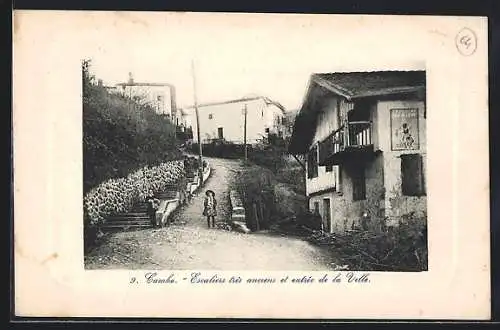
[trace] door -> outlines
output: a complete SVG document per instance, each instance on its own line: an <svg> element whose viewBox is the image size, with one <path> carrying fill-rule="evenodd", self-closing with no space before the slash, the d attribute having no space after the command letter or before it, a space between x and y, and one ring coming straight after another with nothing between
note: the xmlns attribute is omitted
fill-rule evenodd
<svg viewBox="0 0 500 330"><path fill-rule="evenodd" d="M323 225L324 231L329 232L331 231L331 213L330 202L330 198L324 198L323 201Z"/></svg>
<svg viewBox="0 0 500 330"><path fill-rule="evenodd" d="M219 127L218 130L218 137L219 139L223 139L223 127Z"/></svg>

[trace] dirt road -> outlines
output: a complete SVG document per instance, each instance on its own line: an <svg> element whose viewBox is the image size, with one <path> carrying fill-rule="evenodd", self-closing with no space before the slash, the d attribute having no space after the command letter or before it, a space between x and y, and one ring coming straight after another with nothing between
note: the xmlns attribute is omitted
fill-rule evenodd
<svg viewBox="0 0 500 330"><path fill-rule="evenodd" d="M229 209L227 193L230 180L240 166L237 160L208 159L213 169L212 175L189 204L176 211L174 224L166 228L116 233L110 236L107 241L89 254L86 258L86 269L160 269L183 270L187 269L224 270L324 270L333 269L328 256L321 249L302 240L263 232L245 234L219 229L208 229L206 220L202 215L203 194L206 189L214 190L218 203L218 221L222 221L229 216Z"/></svg>

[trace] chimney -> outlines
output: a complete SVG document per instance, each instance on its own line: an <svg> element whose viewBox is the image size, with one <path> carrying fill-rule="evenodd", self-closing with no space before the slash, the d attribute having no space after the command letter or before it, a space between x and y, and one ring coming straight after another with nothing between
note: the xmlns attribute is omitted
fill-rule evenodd
<svg viewBox="0 0 500 330"><path fill-rule="evenodd" d="M103 86L103 80L102 79L98 79L98 86L101 87Z"/></svg>
<svg viewBox="0 0 500 330"><path fill-rule="evenodd" d="M134 82L133 76L131 72L129 72L128 76L129 74L128 82L129 84L133 84Z"/></svg>

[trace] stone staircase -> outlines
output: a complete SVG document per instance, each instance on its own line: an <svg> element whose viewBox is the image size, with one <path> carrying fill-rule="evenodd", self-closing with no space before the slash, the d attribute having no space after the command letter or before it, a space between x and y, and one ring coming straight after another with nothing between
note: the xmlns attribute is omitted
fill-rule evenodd
<svg viewBox="0 0 500 330"><path fill-rule="evenodd" d="M101 226L101 229L106 230L118 230L141 229L152 228L153 226L151 219L147 213L148 203L146 202L140 202L135 204L130 212L116 214L108 217ZM167 186L163 192L154 195L156 199L163 200L170 200L178 198L178 192L176 187L172 185L173 186Z"/></svg>
<svg viewBox="0 0 500 330"><path fill-rule="evenodd" d="M159 227L170 223L169 218L173 211L181 204L185 204L190 197L210 175L210 169L208 166L206 171L204 172L204 176L201 180L196 173L189 171L186 176L187 184L184 191L175 185L166 186L163 192L155 194L155 198L160 199L160 206L156 213L155 222ZM148 202L141 202L134 205L130 212L122 213L109 216L100 227L103 230L109 231L118 230L141 229L153 228L155 226L152 220L147 213Z"/></svg>

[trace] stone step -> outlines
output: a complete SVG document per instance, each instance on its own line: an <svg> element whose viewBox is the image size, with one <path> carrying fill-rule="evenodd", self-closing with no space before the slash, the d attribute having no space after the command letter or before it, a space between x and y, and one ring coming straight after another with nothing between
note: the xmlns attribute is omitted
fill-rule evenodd
<svg viewBox="0 0 500 330"><path fill-rule="evenodd" d="M122 229L122 230L126 229L130 229L132 228L137 229L141 228L142 229L152 228L153 226L150 224L125 224L127 225L121 224L103 224L100 228L104 230L109 229Z"/></svg>
<svg viewBox="0 0 500 330"><path fill-rule="evenodd" d="M138 213L121 213L108 216L107 219L135 219L148 218L149 216L150 215L144 212L140 212Z"/></svg>
<svg viewBox="0 0 500 330"><path fill-rule="evenodd" d="M118 220L120 221L112 220L108 220L103 224L106 225L119 225L123 226L128 225L151 225L151 220L149 219L142 219L140 220Z"/></svg>
<svg viewBox="0 0 500 330"><path fill-rule="evenodd" d="M159 199L175 199L177 196L178 192L176 191L167 191L169 192L164 192L157 195L156 197Z"/></svg>
<svg viewBox="0 0 500 330"><path fill-rule="evenodd" d="M105 223L109 223L114 222L112 223L131 222L146 222L151 221L151 218L148 216L144 216L140 217L109 217L105 219Z"/></svg>

